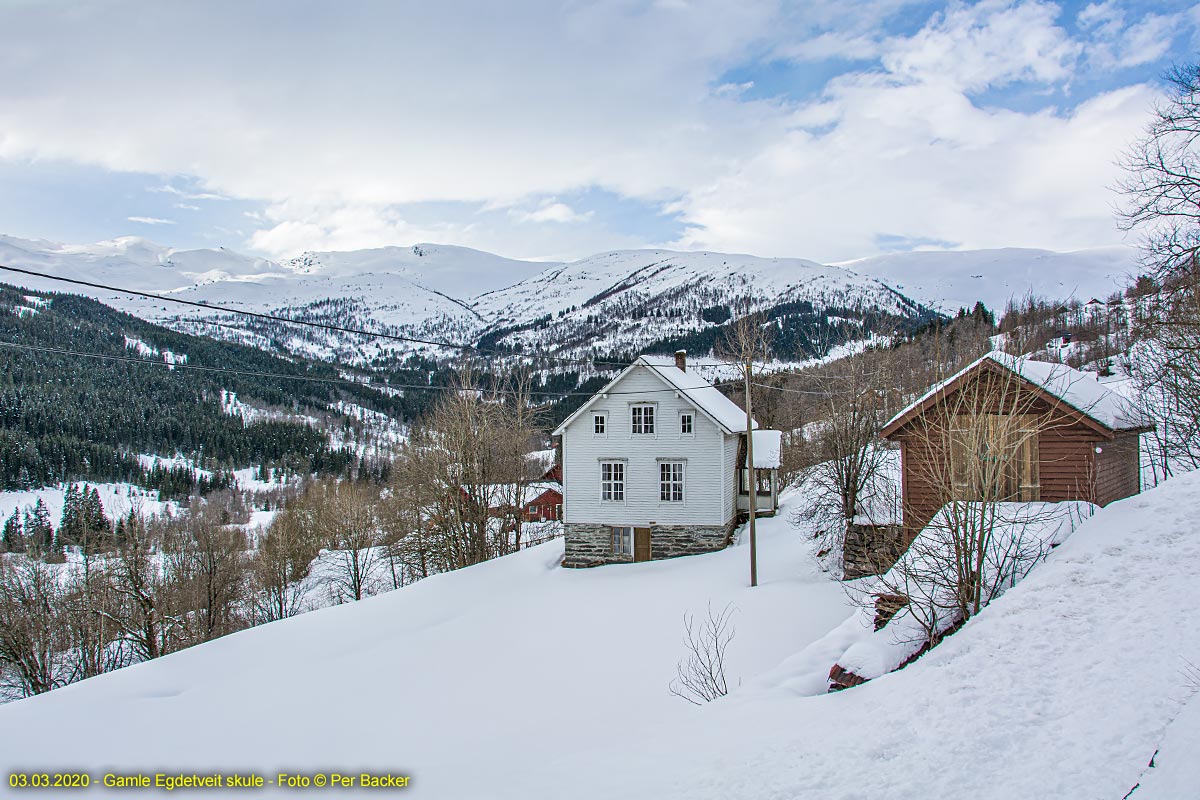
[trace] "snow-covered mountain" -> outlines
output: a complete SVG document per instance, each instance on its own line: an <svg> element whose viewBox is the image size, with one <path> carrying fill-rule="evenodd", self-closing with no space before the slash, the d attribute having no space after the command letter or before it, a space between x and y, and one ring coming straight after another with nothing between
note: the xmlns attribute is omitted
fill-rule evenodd
<svg viewBox="0 0 1200 800"><path fill-rule="evenodd" d="M1032 292L1053 297L1108 295L1136 268L1132 249L1107 248L1066 253L1014 249L983 251L901 253L830 265L794 258L763 258L747 255L659 250L612 251L566 264L515 260L467 248L428 244L344 252L311 252L281 263L224 249L176 250L134 236L82 246L0 236L0 264L163 294L233 309L281 312L291 317L410 336L528 351L532 347L571 355L635 351L658 342L676 342L704 350L712 345L710 333L727 319L752 311L764 311L782 327L850 337L927 313L923 306L952 311L980 300L1001 310L1009 298ZM311 329L281 329L236 316L99 290L87 293L138 316L188 330L362 364L411 347L374 339L328 335ZM0 279L42 290L80 291L79 287L8 273Z"/></svg>
<svg viewBox="0 0 1200 800"><path fill-rule="evenodd" d="M920 251L896 253L843 262L836 264L880 280L908 296L937 309L952 313L961 307L970 308L978 300L994 310L1003 311L1010 299L1020 299L1031 291L1037 295L1058 299L1076 298L1084 302L1093 297L1104 298L1122 286L1137 270L1137 253L1132 247L1114 246L1065 252L1034 249L1014 248L968 251Z"/></svg>
<svg viewBox="0 0 1200 800"><path fill-rule="evenodd" d="M633 351L650 342L699 334L733 317L753 312L771 312L775 318L801 313L850 319L869 314L911 319L923 313L917 304L878 280L840 268L795 258L762 258L748 255L660 250L613 251L549 268L524 282L476 298L471 307L491 323L485 335L499 344L541 349L553 345L566 352L603 351Z"/></svg>

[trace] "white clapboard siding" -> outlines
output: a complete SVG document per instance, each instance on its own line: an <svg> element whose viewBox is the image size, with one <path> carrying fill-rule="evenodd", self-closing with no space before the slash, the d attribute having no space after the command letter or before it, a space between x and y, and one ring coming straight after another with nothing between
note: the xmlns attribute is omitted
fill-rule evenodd
<svg viewBox="0 0 1200 800"><path fill-rule="evenodd" d="M735 435L726 435L724 439L723 464L723 473L725 477L725 482L723 488L724 510L726 520L732 519L736 512L736 503L738 492L737 457L739 442L739 437Z"/></svg>
<svg viewBox="0 0 1200 800"><path fill-rule="evenodd" d="M610 525L723 525L733 517L733 460L736 454L736 436L728 436L698 409L669 389L669 384L642 365L631 369L585 412L570 422L563 433L564 521ZM626 465L625 502L600 501L601 461L622 459ZM661 460L685 461L684 502L660 501L659 464ZM656 405L656 433L652 435L632 435L631 405L646 401ZM686 410L694 415L694 434L684 436L680 431L680 414ZM603 437L594 435L594 414L607 414L607 432Z"/></svg>

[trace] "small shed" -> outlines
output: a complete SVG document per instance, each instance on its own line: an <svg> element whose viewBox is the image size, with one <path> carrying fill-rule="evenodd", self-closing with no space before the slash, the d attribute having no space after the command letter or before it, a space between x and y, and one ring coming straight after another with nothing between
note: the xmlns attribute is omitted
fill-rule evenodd
<svg viewBox="0 0 1200 800"><path fill-rule="evenodd" d="M902 509L904 536L909 542L946 502L954 499L1035 502L1087 501L1102 506L1140 491L1140 434L1153 429L1130 401L1098 381L1098 376L1062 364L1042 362L992 351L934 387L895 416L883 429L880 436L900 445L902 465ZM998 478L988 498L977 498L978 486L962 476L962 467L986 463ZM994 435L973 438L962 433L961 419L968 415L972 425L992 431ZM952 465L952 471L939 470L940 464Z"/></svg>

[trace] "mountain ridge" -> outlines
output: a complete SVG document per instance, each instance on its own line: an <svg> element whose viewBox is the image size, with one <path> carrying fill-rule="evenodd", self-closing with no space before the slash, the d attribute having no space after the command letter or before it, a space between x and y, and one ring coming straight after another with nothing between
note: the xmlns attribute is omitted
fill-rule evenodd
<svg viewBox="0 0 1200 800"><path fill-rule="evenodd" d="M507 352L547 351L584 357L593 353L630 352L674 342L708 348L724 321L750 312L812 328L822 338L886 333L896 322L917 322L938 310L947 314L980 301L995 309L1030 291L1051 296L1109 294L1136 267L1132 249L1112 247L1062 253L1020 248L970 251L913 251L826 264L806 259L653 248L608 251L571 262L526 262L460 246L425 243L350 251L308 251L295 258L277 262L225 249L177 250L134 236L86 245L69 245L0 235L0 264L148 291L237 310L252 310L460 345L482 344ZM155 300L96 290L86 293L139 317L178 328L257 344L273 338L294 354L363 364L416 354L445 361L450 350L297 331L278 336L225 311L178 307ZM32 289L64 291L58 281L8 276ZM813 335L788 338L811 349ZM824 323L837 319L836 332Z"/></svg>

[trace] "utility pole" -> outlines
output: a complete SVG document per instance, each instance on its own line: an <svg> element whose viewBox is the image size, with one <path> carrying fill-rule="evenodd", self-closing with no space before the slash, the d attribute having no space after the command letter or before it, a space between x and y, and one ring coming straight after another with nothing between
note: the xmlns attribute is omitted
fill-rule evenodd
<svg viewBox="0 0 1200 800"><path fill-rule="evenodd" d="M756 470L754 469L752 404L751 393L752 369L752 357L747 355L744 368L746 421L746 462L745 466L748 486L750 569L750 586L757 587L756 521L757 489Z"/></svg>

